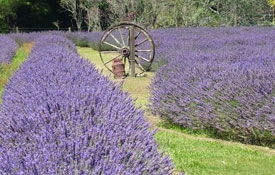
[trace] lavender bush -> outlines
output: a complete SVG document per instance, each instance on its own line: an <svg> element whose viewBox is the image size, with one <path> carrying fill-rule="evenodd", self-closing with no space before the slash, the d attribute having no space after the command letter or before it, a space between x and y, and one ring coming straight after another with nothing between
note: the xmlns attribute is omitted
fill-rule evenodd
<svg viewBox="0 0 275 175"><path fill-rule="evenodd" d="M275 85L275 59L274 44L275 34L270 28L217 28L219 29L207 28L203 29L199 28L192 31L188 29L168 29L168 34L161 33L162 38L172 37L173 38L164 42L157 42L157 55L161 53L162 57L157 59L163 59L167 64L159 68L151 85L151 110L156 113L183 127L195 130L205 130L217 137L227 139L242 141L242 142L275 147ZM169 49L173 51L168 52Z"/></svg>
<svg viewBox="0 0 275 175"><path fill-rule="evenodd" d="M53 36L44 36L37 41L28 59L12 77L7 85L3 95L3 102L1 107L0 124L0 174L109 174L171 174L172 166L170 160L164 155L159 153L154 138L154 132L149 130L149 126L143 117L143 111L134 107L133 102L129 96L105 77L99 74L95 68L87 61L83 59L59 37L52 41Z"/></svg>
<svg viewBox="0 0 275 175"><path fill-rule="evenodd" d="M14 40L8 36L4 35L0 35L0 67L1 69L1 64L9 64L11 61L17 50L18 46Z"/></svg>
<svg viewBox="0 0 275 175"><path fill-rule="evenodd" d="M53 47L57 47L58 49L60 45L64 48L70 52L77 53L77 50L74 43L65 38L62 34L58 33L48 33L41 36L34 40L36 44L34 46L32 50L34 52L36 52L36 50L46 49L50 49ZM39 41L36 41L37 40Z"/></svg>
<svg viewBox="0 0 275 175"><path fill-rule="evenodd" d="M29 33L12 33L6 34L10 37L15 40L18 45L21 45L25 43L29 43L33 42L38 38L41 36L42 32L31 32ZM44 32L44 34L45 34L50 32Z"/></svg>
<svg viewBox="0 0 275 175"><path fill-rule="evenodd" d="M98 49L98 44L100 40L100 38L103 33L101 32L75 32L57 31L42 31L44 32L40 32L20 33L13 33L7 34L12 38L20 45L21 45L24 43L33 42L37 39L42 35L58 35L66 38L73 42L75 45L83 47L91 47L95 49Z"/></svg>
<svg viewBox="0 0 275 175"><path fill-rule="evenodd" d="M67 32L65 35L66 37L78 46L85 47L91 47L96 50L98 50L98 45L100 41L100 39L103 34L103 32Z"/></svg>
<svg viewBox="0 0 275 175"><path fill-rule="evenodd" d="M275 47L275 43L273 42L275 38L275 34L273 28L245 27L241 27L237 28L233 27L226 27L224 28L176 28L160 29L151 31L150 33L153 38L155 42L156 48L156 54L154 64L158 64L160 62L165 64L176 59L180 57L184 57L190 60L204 59L219 60L226 60L247 59L246 56L253 56L258 50L260 54L264 56L263 53L268 54L275 54L269 49Z"/></svg>

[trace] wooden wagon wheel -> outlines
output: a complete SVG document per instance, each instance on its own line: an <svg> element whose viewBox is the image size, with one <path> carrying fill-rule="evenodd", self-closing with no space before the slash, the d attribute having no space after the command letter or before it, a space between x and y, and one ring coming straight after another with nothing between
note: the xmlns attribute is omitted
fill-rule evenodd
<svg viewBox="0 0 275 175"><path fill-rule="evenodd" d="M154 43L151 37L147 32L147 31L138 25L132 22L122 22L112 27L105 32L102 36L99 45L99 53L102 61L104 65L109 71L113 72L112 67L113 61L120 58L125 65L125 67L129 67L129 71L127 73L131 73L131 76L141 76L144 72L149 70L154 58L155 52L155 48ZM137 67L138 69L134 68Z"/></svg>

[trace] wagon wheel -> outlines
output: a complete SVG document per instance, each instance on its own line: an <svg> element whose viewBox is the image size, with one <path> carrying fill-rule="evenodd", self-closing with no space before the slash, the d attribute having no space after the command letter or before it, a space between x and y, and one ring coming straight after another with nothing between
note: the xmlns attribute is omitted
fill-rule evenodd
<svg viewBox="0 0 275 175"><path fill-rule="evenodd" d="M128 73L130 72L131 68L134 69L131 65L131 58L134 58L133 62L138 69L135 69L135 76L143 75L142 73L149 70L154 58L155 50L154 42L149 34L141 27L131 22L123 22L116 25L106 31L101 38L99 45L99 53L102 61L104 65L108 70L112 72L112 65L114 60L118 58L122 60L125 65L125 67L129 67ZM131 57L131 52L134 52L134 55ZM135 39L131 43L131 39Z"/></svg>

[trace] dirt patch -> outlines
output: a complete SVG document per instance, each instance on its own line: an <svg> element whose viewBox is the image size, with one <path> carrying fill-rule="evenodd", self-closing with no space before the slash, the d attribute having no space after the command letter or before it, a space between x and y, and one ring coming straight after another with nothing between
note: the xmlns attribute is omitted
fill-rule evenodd
<svg viewBox="0 0 275 175"><path fill-rule="evenodd" d="M30 52L34 44L33 42L29 43L25 43L22 45L23 49L27 51L28 52Z"/></svg>

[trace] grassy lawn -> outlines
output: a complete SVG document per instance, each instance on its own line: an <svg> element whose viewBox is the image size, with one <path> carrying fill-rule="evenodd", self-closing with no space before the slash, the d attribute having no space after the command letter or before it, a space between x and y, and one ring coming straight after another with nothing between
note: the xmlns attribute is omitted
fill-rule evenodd
<svg viewBox="0 0 275 175"><path fill-rule="evenodd" d="M220 140L209 139L198 136L197 137L193 137L174 131L159 128L156 137L161 149L168 153L175 164L177 171L186 171L186 174L191 175L208 175L212 174L219 175L270 175L274 174L275 169L274 165L275 159L275 151L267 148L251 146L238 143L227 142Z"/></svg>
<svg viewBox="0 0 275 175"><path fill-rule="evenodd" d="M186 175L273 175L275 171L275 150L264 147L261 147L213 139L202 136L194 136L175 129L169 129L162 127L161 123L162 121L156 116L151 115L146 106L149 104L149 87L151 80L154 76L154 72L146 72L147 76L134 78L132 77L128 77L124 80L114 80L112 75L108 70L104 69L103 63L101 61L98 52L88 48L80 48L79 46L78 51L83 57L89 59L101 71L112 80L116 82L123 82L123 89L128 92L136 101L136 105L141 107L146 111L145 116L151 124L153 128L157 128L156 139L160 146L160 149L167 153L168 153L174 164L176 169L175 174L184 171Z"/></svg>

